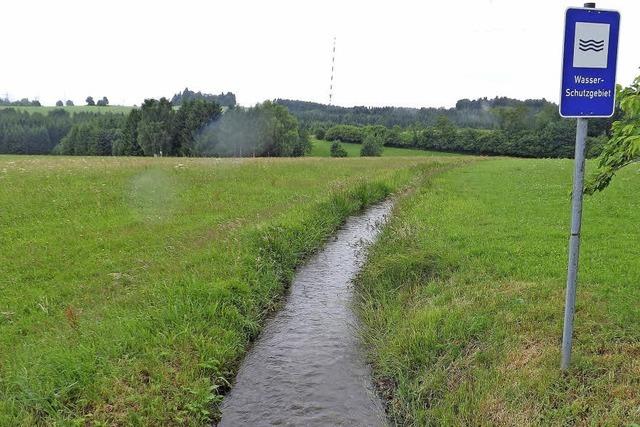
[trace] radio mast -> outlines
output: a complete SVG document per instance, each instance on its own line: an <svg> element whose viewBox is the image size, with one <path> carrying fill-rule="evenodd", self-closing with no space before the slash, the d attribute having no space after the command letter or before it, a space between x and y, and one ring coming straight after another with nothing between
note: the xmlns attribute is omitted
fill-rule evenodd
<svg viewBox="0 0 640 427"><path fill-rule="evenodd" d="M330 88L329 89L329 100L328 104L332 106L333 92L333 85L334 75L335 61L336 39L334 35L333 42L332 56L331 65Z"/></svg>

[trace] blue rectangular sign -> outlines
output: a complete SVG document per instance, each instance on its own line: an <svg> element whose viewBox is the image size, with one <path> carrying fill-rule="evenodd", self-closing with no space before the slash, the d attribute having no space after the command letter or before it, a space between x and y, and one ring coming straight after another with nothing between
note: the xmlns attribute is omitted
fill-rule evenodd
<svg viewBox="0 0 640 427"><path fill-rule="evenodd" d="M612 11L584 8L569 8L566 12L561 92L560 101L560 116L565 117L609 117L613 115L615 106L615 84L620 15L617 11Z"/></svg>

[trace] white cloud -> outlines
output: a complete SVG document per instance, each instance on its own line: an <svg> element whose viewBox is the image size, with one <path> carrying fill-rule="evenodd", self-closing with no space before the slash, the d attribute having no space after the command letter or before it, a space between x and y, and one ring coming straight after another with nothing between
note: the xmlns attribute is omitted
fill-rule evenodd
<svg viewBox="0 0 640 427"><path fill-rule="evenodd" d="M304 0L260 1L149 1L113 0L108 2L24 0L0 4L2 51L0 73L0 94L9 93L11 97L37 97L47 105L65 97L81 103L87 95L108 96L112 103L138 104L146 97L169 96L185 87L208 92L233 91L244 105L278 97L327 102L332 38L337 35L335 103L345 105L452 106L457 99L496 95L522 98L545 97L556 102L559 90L562 31L565 7L578 4L555 0L531 2L509 0L389 1ZM625 0L600 1L599 7L620 10L622 16L618 81L626 85L639 72L640 58L637 47L640 36L640 2Z"/></svg>

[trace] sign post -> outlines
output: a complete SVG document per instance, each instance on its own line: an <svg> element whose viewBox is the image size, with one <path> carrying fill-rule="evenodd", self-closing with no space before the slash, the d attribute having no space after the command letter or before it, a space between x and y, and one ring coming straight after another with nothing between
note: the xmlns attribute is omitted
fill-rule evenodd
<svg viewBox="0 0 640 427"><path fill-rule="evenodd" d="M589 117L612 117L615 107L615 80L620 16L618 12L595 9L595 3L585 3L584 8L570 8L566 10L562 78L560 105L560 116L568 118L577 118L574 176L573 181L571 227L563 332L561 370L567 370L570 364L575 306L584 183L586 144Z"/></svg>

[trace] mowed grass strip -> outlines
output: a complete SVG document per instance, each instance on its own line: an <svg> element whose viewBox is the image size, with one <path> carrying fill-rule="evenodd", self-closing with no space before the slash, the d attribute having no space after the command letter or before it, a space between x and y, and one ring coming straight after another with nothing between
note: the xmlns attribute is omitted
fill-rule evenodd
<svg viewBox="0 0 640 427"><path fill-rule="evenodd" d="M637 190L640 185L640 167L628 167L604 193L585 198L585 204L572 367L566 375L559 370L569 226L572 160L501 159L481 162L437 176L432 183L398 205L396 214L370 253L370 258L358 281L358 310L364 325L363 335L380 389L388 400L389 412L395 422L408 425L629 425L640 422L640 201Z"/></svg>
<svg viewBox="0 0 640 427"><path fill-rule="evenodd" d="M32 157L0 156L0 425L68 424L151 425L203 425L216 418L218 405L250 340L257 335L264 316L277 305L297 265L323 242L347 216L430 173L457 164L460 159L356 159L338 162L328 159L236 159Z"/></svg>
<svg viewBox="0 0 640 427"><path fill-rule="evenodd" d="M393 147L384 147L382 154L383 157L431 157L435 156L439 157L454 156L458 156L457 154L422 150ZM315 157L330 157L330 152L331 142L311 138L312 148L308 156ZM347 153L348 157L360 157L361 144L349 143L343 143L341 144Z"/></svg>

